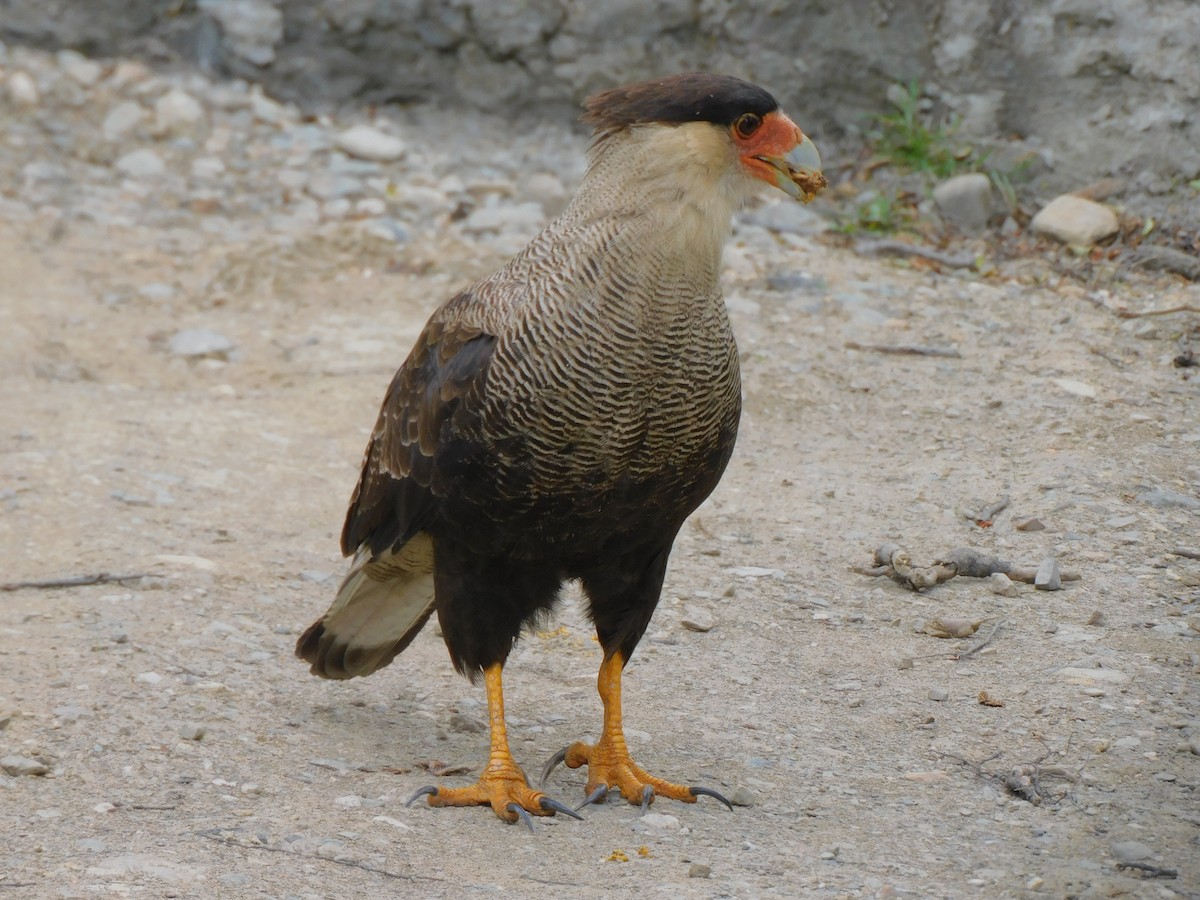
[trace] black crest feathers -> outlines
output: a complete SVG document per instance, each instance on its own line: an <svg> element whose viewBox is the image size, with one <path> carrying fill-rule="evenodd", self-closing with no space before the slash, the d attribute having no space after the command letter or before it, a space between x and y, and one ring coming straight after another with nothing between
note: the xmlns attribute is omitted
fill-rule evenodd
<svg viewBox="0 0 1200 900"><path fill-rule="evenodd" d="M728 127L743 113L753 113L763 116L778 109L778 103L772 95L761 87L730 76L704 73L687 73L615 88L595 95L585 101L583 121L593 126L597 135L603 136L639 124L681 124L691 122L709 122Z"/></svg>

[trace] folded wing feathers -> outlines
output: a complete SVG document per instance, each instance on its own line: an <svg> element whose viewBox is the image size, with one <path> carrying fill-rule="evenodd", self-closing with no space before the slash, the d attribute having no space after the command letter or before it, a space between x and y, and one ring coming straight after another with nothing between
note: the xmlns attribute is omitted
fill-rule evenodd
<svg viewBox="0 0 1200 900"><path fill-rule="evenodd" d="M330 609L302 635L297 644L296 654L311 664L312 673L325 678L342 679L368 675L391 662L417 635L433 611L434 603L432 539L422 531L399 548L379 554L373 558L367 544L359 549Z"/></svg>

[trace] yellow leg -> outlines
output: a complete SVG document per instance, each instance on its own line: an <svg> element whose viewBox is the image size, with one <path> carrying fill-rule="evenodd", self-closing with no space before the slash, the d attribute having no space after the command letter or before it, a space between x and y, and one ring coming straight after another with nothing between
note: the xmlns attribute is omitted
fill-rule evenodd
<svg viewBox="0 0 1200 900"><path fill-rule="evenodd" d="M422 795L428 795L428 805L437 807L446 806L490 805L497 816L508 822L515 822L519 817L528 820L527 814L541 816L554 815L557 810L579 818L570 809L529 787L525 774L513 760L509 749L505 723L502 681L502 664L495 664L484 670L488 704L491 741L489 760L478 781L473 785L461 788L425 787L408 800L409 805Z"/></svg>
<svg viewBox="0 0 1200 900"><path fill-rule="evenodd" d="M566 748L560 756L568 767L577 768L586 764L588 768L587 792L590 796L600 788L618 788L625 799L632 803L643 804L660 796L691 803L695 802L698 794L712 795L726 801L712 790L671 783L648 774L632 760L623 732L621 697L621 679L624 661L619 651L604 659L599 671L598 690L604 708L603 731L600 739L595 745L578 741ZM653 788L652 793L647 794L647 787Z"/></svg>

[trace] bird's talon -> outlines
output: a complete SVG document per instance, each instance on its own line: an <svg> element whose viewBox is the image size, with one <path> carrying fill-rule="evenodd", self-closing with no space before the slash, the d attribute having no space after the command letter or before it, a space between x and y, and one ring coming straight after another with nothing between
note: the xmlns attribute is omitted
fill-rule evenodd
<svg viewBox="0 0 1200 900"><path fill-rule="evenodd" d="M650 784L646 784L643 789L642 793L641 810L643 814L647 811L654 797L654 787Z"/></svg>
<svg viewBox="0 0 1200 900"><path fill-rule="evenodd" d="M732 812L734 808L731 802L723 795L716 790L704 787L692 786L689 789L693 797L706 796L713 797L728 808Z"/></svg>
<svg viewBox="0 0 1200 900"><path fill-rule="evenodd" d="M420 797L428 795L435 796L439 789L433 785L426 785L417 790L405 803L405 807L411 807Z"/></svg>
<svg viewBox="0 0 1200 900"><path fill-rule="evenodd" d="M609 790L608 786L602 784L595 789L576 809L576 811L580 810L589 805L602 802L606 797Z"/></svg>
<svg viewBox="0 0 1200 900"><path fill-rule="evenodd" d="M565 760L569 746L563 748L554 754L546 764L542 771L539 783L539 787L545 787L549 777L555 768Z"/></svg>
<svg viewBox="0 0 1200 900"><path fill-rule="evenodd" d="M578 813L559 801L549 797L543 796L539 802L540 807L544 810L559 812L579 820L584 819Z"/></svg>
<svg viewBox="0 0 1200 900"><path fill-rule="evenodd" d="M527 826L532 834L536 832L532 817L523 807L513 801L507 805L506 809L516 814Z"/></svg>

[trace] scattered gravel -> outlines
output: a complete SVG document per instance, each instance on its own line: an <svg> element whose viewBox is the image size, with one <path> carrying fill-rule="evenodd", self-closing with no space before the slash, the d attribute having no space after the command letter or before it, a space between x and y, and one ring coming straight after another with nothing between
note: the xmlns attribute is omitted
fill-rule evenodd
<svg viewBox="0 0 1200 900"><path fill-rule="evenodd" d="M0 342L5 426L0 432L0 569L10 581L130 574L126 581L4 592L0 629L11 657L0 703L0 829L8 836L0 884L31 896L176 895L381 896L400 891L440 897L531 890L529 855L573 896L600 897L622 888L676 897L706 877L705 896L898 896L1138 894L1150 879L1122 869L1113 836L1134 837L1181 874L1155 888L1200 883L1189 810L1200 758L1200 724L1184 686L1199 671L1200 569L1191 556L1200 519L1196 378L1171 363L1188 314L1123 320L1109 310L1197 305L1195 287L1176 280L1065 280L1034 256L944 272L906 258L858 258L829 234L828 206L769 202L738 217L726 262L729 303L741 350L746 416L725 482L681 531L658 618L627 669L625 719L632 751L650 772L723 791L738 808L656 802L648 822L622 800L584 809L585 822L539 820L536 839L481 810L436 810L403 801L422 784L466 785L487 759L483 692L454 673L433 626L380 676L335 684L312 679L290 653L297 634L325 608L342 570L336 530L382 390L434 305L500 262L567 202L583 168L580 134L418 108L377 110L365 135L363 109L310 117L240 81L11 47L0 53ZM513 757L533 775L556 750L599 731L595 644L578 592L568 589L561 616L519 643L505 672ZM918 594L849 570L886 539L929 559L962 544L1021 564L1081 573L1052 593L961 577ZM271 56L283 32L279 5L262 0L200 0L248 65ZM997 787L1015 767L1037 763L1046 789L1068 772L1067 794L1034 804ZM978 527L956 510L1003 495L1027 516ZM936 617L1001 624L940 642L912 626ZM865 346L955 346L957 359L846 350L848 339ZM559 767L546 789L567 803L583 799L585 772Z"/></svg>

